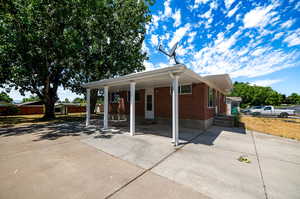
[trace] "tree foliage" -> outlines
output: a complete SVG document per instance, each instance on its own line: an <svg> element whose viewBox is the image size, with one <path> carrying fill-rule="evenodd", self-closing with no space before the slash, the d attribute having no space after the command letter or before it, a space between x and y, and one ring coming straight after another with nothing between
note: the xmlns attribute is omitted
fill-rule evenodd
<svg viewBox="0 0 300 199"><path fill-rule="evenodd" d="M231 96L238 96L242 98L242 101L241 106L243 107L255 105L279 105L281 104L283 99L283 95L275 91L270 87L265 87L253 85L251 85L248 83L239 82L235 82L234 85L233 92L232 90Z"/></svg>
<svg viewBox="0 0 300 199"><path fill-rule="evenodd" d="M23 98L22 101L23 103L26 102L38 101L42 100L37 96L32 95L28 98Z"/></svg>
<svg viewBox="0 0 300 199"><path fill-rule="evenodd" d="M286 98L286 102L289 104L300 104L300 95L296 93L292 93L291 95Z"/></svg>
<svg viewBox="0 0 300 199"><path fill-rule="evenodd" d="M1 92L0 95L0 103L1 101L4 102L10 103L14 100L11 98L10 98L8 94L4 92Z"/></svg>
<svg viewBox="0 0 300 199"><path fill-rule="evenodd" d="M17 89L22 93L28 91L38 96L46 104L45 118L54 118L54 103L58 100L57 93L58 87L70 88L76 92L82 92L81 83L105 77L109 77L143 69L143 61L147 58L145 53L140 52L145 32L145 25L150 19L148 5L153 2L149 0L140 1L132 0L70 0L66 1L50 0L8 0L1 3L0 44L0 85L8 85Z"/></svg>
<svg viewBox="0 0 300 199"><path fill-rule="evenodd" d="M80 98L78 97L76 98L71 102L76 103L85 103L86 102L84 98Z"/></svg>

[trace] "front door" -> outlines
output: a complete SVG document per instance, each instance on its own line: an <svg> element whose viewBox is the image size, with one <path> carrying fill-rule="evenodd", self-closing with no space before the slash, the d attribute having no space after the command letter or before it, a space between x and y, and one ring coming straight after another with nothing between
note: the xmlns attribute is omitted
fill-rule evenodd
<svg viewBox="0 0 300 199"><path fill-rule="evenodd" d="M145 118L148 119L154 119L154 89L146 89L145 92Z"/></svg>

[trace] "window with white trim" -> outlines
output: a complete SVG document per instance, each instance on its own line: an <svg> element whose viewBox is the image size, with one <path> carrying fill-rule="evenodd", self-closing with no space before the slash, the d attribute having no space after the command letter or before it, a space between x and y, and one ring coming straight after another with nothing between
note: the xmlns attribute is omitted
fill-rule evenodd
<svg viewBox="0 0 300 199"><path fill-rule="evenodd" d="M215 103L214 105L214 89L209 87L208 90L208 107L214 107Z"/></svg>
<svg viewBox="0 0 300 199"><path fill-rule="evenodd" d="M187 84L189 85L180 85L180 89L179 94L192 94L192 84Z"/></svg>
<svg viewBox="0 0 300 199"><path fill-rule="evenodd" d="M179 95L192 94L192 84L182 84L184 85L179 85L178 88L178 93ZM170 93L172 96L172 84L170 87Z"/></svg>

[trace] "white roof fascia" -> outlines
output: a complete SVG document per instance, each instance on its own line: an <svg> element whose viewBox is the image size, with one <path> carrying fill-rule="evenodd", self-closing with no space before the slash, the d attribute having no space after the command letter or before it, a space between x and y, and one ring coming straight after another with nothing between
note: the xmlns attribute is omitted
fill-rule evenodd
<svg viewBox="0 0 300 199"><path fill-rule="evenodd" d="M228 92L223 90L222 90L212 82L207 79L204 78L198 74L191 70L188 69L184 72L188 75L194 78L200 79L198 80L202 82L203 82L209 86L210 87L215 89L224 94L228 94ZM226 81L228 81L228 74L226 77ZM232 85L231 81L229 78L230 85Z"/></svg>
<svg viewBox="0 0 300 199"><path fill-rule="evenodd" d="M188 69L183 65L176 65L174 66L168 67L160 69L149 71L140 72L127 75L114 78L106 79L92 82L88 83L82 85L82 87L87 88L101 88L105 86L115 85L119 85L130 82L131 81L137 81L142 79L154 77L160 75L164 75L164 74L168 75L171 73L178 73L182 72Z"/></svg>

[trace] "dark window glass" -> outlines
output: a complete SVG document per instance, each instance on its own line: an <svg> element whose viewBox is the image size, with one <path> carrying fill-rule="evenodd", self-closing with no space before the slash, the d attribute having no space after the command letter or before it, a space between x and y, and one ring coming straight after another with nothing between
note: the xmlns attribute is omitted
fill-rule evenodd
<svg viewBox="0 0 300 199"><path fill-rule="evenodd" d="M192 85L182 85L180 88L180 94L191 94L192 92Z"/></svg>
<svg viewBox="0 0 300 199"><path fill-rule="evenodd" d="M208 107L214 107L214 89L210 88L208 90Z"/></svg>
<svg viewBox="0 0 300 199"><path fill-rule="evenodd" d="M147 111L152 111L152 95L147 95Z"/></svg>

